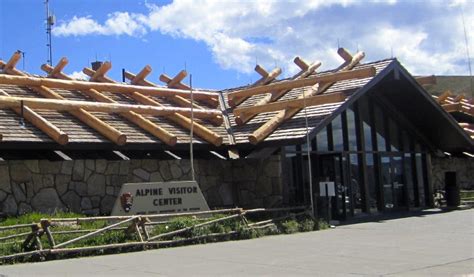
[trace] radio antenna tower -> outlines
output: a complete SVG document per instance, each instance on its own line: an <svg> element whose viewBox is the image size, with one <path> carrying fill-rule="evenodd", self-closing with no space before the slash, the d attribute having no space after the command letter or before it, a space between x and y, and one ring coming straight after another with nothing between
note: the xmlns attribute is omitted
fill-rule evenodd
<svg viewBox="0 0 474 277"><path fill-rule="evenodd" d="M46 16L46 28L47 40L47 44L46 44L48 52L48 56L47 63L52 66L53 61L52 60L52 42L51 33L52 27L55 23L56 20L54 15L51 14L49 8L49 0L45 0Z"/></svg>

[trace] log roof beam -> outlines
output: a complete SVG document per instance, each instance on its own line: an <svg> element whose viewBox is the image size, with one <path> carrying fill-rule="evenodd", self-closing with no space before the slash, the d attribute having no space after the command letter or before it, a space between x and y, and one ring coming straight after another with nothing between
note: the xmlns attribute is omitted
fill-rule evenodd
<svg viewBox="0 0 474 277"><path fill-rule="evenodd" d="M181 70L175 77L171 79L170 77L165 74L160 74L160 81L167 83L167 86L171 88L175 87L177 84L181 84L181 81L187 76L187 72L185 70ZM191 107L191 104L195 108L200 109L205 108L194 102L193 103L189 100L180 96L174 96L167 99L172 102L183 107ZM130 80L132 84L150 86L158 86L151 82L147 81L143 78L140 77L140 73L144 70L143 69L136 75L138 76L133 77L134 75L128 72L125 73L125 77ZM218 126L222 125L223 121L222 115L217 117L209 120L213 125ZM212 104L212 107L215 108L219 106L218 104L216 105Z"/></svg>
<svg viewBox="0 0 474 277"><path fill-rule="evenodd" d="M262 77L251 85L248 87L257 87L261 86L266 85L272 82L280 75L282 71L281 68L277 67L275 68L269 73L259 65L256 65L255 70L258 74L259 73ZM241 96L243 97L238 96L232 99L232 101L228 100L229 106L233 107L237 106L242 103L252 95L248 95L250 96Z"/></svg>
<svg viewBox="0 0 474 277"><path fill-rule="evenodd" d="M279 112L269 120L252 133L248 138L251 144L256 144L263 140L276 130L279 126L287 120L291 118L303 109L299 108L289 108ZM329 88L336 80L332 80L321 84L319 83L314 84L311 88L306 90L298 99L302 99L321 94ZM352 70L366 55L362 52L358 52L353 56L351 61L345 61L337 70L343 72ZM375 74L375 68L371 67L369 72L364 72L374 76ZM299 82L303 80L295 80L294 82ZM355 72L356 70L352 71Z"/></svg>
<svg viewBox="0 0 474 277"><path fill-rule="evenodd" d="M303 87L312 86L318 83L329 83L331 84L335 82L344 80L366 78L370 77L375 76L376 72L375 67L369 67L365 68L348 71L344 71L332 73L327 74L322 76L318 76L295 80L285 81L274 83L264 86L256 87L245 89L238 91L232 92L228 94L229 102L238 97L243 97L255 95L269 92L278 90L291 89Z"/></svg>
<svg viewBox="0 0 474 277"><path fill-rule="evenodd" d="M12 108L12 109L17 115L21 116L30 123L37 128L49 136L53 140L59 144L63 145L67 144L69 140L69 136L49 121L37 113L26 105L20 103L20 107ZM4 91L0 89L0 96L4 96L9 97L10 95Z"/></svg>
<svg viewBox="0 0 474 277"><path fill-rule="evenodd" d="M134 124L158 138L166 144L171 146L175 145L177 141L177 137L169 132L138 113L131 111L126 111L118 114ZM73 79L60 71L56 70L60 65L62 70L67 63L64 64L60 62L68 60L64 58L60 60L57 66L53 68L47 64L42 65L42 69L48 73L50 77L67 80L71 80ZM90 89L88 90L84 90L81 92L93 99L97 101L108 103L117 103L117 102L94 89Z"/></svg>
<svg viewBox="0 0 474 277"><path fill-rule="evenodd" d="M294 80L302 79L307 77L313 73L321 66L321 62L316 62L309 64L300 57L295 57L294 62L301 70L291 78ZM274 91L270 93L265 95L265 97L259 100L255 105L258 106L265 105L272 102L277 100L292 89L288 89L286 90ZM237 115L234 109L235 120L238 125L242 125L246 123L252 119L256 114L244 113Z"/></svg>
<svg viewBox="0 0 474 277"><path fill-rule="evenodd" d="M306 99L302 98L295 99L275 102L264 105L260 105L245 107L238 108L233 111L236 116L249 115L253 115L266 112L270 112L288 109L299 108L304 108L304 106L311 106L341 102L345 100L347 96L342 92L337 92L339 93L334 93L319 95L308 97Z"/></svg>
<svg viewBox="0 0 474 277"><path fill-rule="evenodd" d="M172 78L165 74L161 74L159 78L159 80L165 83L166 83L168 88L180 89L189 91L191 88L187 85L182 83L181 81L187 76L187 72L185 70L181 70L174 78ZM194 92L193 90L193 96L194 100L197 100L207 104L208 105L213 108L217 108L219 106L219 102L217 97L212 99L203 99L205 98L198 99L194 97L195 90ZM155 87L159 87L155 84L154 85ZM185 102L179 101L183 104ZM186 105L190 105L190 103ZM173 100L176 101L176 99Z"/></svg>
<svg viewBox="0 0 474 277"><path fill-rule="evenodd" d="M441 104L447 100L452 94L448 89L447 91L443 92L439 97L438 95L437 102Z"/></svg>
<svg viewBox="0 0 474 277"><path fill-rule="evenodd" d="M105 137L118 145L123 145L126 143L127 139L126 135L106 123L87 111L83 109L74 110L68 111L71 115L75 117ZM38 85L31 84L27 81L22 84L46 98L50 98L58 100L64 100L65 98L60 95L40 82ZM11 78L25 80L31 79L33 77L28 77L25 73L15 68L5 69L7 74L15 75L19 76L14 76L0 75L0 78ZM0 67L5 68L5 63L0 60ZM45 78L35 78L40 79L46 80ZM19 53L15 53L14 55L19 55Z"/></svg>
<svg viewBox="0 0 474 277"><path fill-rule="evenodd" d="M190 112L186 114L178 113L172 113L165 116L168 119L185 128L189 130L193 124L193 130L196 135L208 142L216 146L220 146L223 142L223 138L219 135L198 122L192 122L190 118L189 119ZM156 106L157 108L164 107L163 105L156 100L149 97L138 92L135 92L128 95L137 102L142 104L152 106ZM141 74L141 72L136 76L131 73L125 73L126 78L131 79L133 83L139 84L145 86L157 86L150 82L145 80L141 80L135 77L142 75L147 75L145 74ZM111 83L116 82L108 77L104 76L98 80ZM217 115L221 115L221 111L205 109L200 110L207 111L218 111L213 117ZM196 112L200 109L194 109L194 115L196 118ZM174 108L177 109L183 109L189 111L189 108ZM148 69L143 69L148 72Z"/></svg>

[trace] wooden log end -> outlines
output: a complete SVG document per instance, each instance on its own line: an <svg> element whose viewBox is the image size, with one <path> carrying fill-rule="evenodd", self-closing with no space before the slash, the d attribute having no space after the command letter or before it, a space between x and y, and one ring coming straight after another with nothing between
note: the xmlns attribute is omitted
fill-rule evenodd
<svg viewBox="0 0 474 277"><path fill-rule="evenodd" d="M163 74L160 75L159 78L160 81L166 83L170 82L172 79L167 75L163 73Z"/></svg>
<svg viewBox="0 0 474 277"><path fill-rule="evenodd" d="M127 141L127 136L125 134L121 134L117 137L116 142L116 144L121 146L125 144Z"/></svg>
<svg viewBox="0 0 474 277"><path fill-rule="evenodd" d="M235 119L236 124L240 126L245 124L244 120L240 117L242 116L236 116Z"/></svg>
<svg viewBox="0 0 474 277"><path fill-rule="evenodd" d="M217 146L221 146L223 142L223 137L221 136L217 136L210 142L214 145Z"/></svg>
<svg viewBox="0 0 474 277"><path fill-rule="evenodd" d="M63 133L62 135L61 133L57 139L57 142L61 145L65 145L69 142L69 138L68 135Z"/></svg>
<svg viewBox="0 0 474 277"><path fill-rule="evenodd" d="M307 62L306 62L301 58L298 56L294 58L294 63L303 71L304 71L308 70L309 66Z"/></svg>
<svg viewBox="0 0 474 277"><path fill-rule="evenodd" d="M216 116L216 117L208 119L208 121L212 123L215 126L221 126L223 123L223 117L221 116Z"/></svg>
<svg viewBox="0 0 474 277"><path fill-rule="evenodd" d="M257 64L254 69L255 71L263 77L266 78L269 74L263 67Z"/></svg>
<svg viewBox="0 0 474 277"><path fill-rule="evenodd" d="M260 140L253 134L252 134L248 136L249 142L254 145L258 144Z"/></svg>
<svg viewBox="0 0 474 277"><path fill-rule="evenodd" d="M344 48L340 47L337 51L337 52L341 58L343 58L345 62L350 62L353 58L351 54Z"/></svg>
<svg viewBox="0 0 474 277"><path fill-rule="evenodd" d="M177 137L175 136L171 136L173 137L169 138L167 142L165 142L166 144L171 146L175 146L177 142Z"/></svg>
<svg viewBox="0 0 474 277"><path fill-rule="evenodd" d="M3 135L1 134L0 134L0 141L4 140L3 139Z"/></svg>

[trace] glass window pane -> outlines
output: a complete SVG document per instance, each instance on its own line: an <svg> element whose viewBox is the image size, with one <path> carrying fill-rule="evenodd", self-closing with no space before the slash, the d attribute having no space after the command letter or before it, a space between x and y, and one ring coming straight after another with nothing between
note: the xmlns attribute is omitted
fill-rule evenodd
<svg viewBox="0 0 474 277"><path fill-rule="evenodd" d="M425 206L425 200L424 185L423 170L422 155L421 153L417 153L415 154L416 166L416 175L418 187L419 195L419 201L421 207Z"/></svg>
<svg viewBox="0 0 474 277"><path fill-rule="evenodd" d="M355 115L353 110L349 108L346 112L347 119L347 123L348 137L349 150L356 151L358 150L357 145L356 126L355 119Z"/></svg>
<svg viewBox="0 0 474 277"><path fill-rule="evenodd" d="M364 140L365 146L365 150L368 151L372 151L372 138L371 133L370 118L369 105L366 97L364 97L359 100L358 99L359 111L359 116L363 123Z"/></svg>
<svg viewBox="0 0 474 277"><path fill-rule="evenodd" d="M370 210L372 212L376 212L377 210L377 194L375 174L374 167L374 158L373 154L365 154L366 156L366 171L368 183L369 195L368 193Z"/></svg>
<svg viewBox="0 0 474 277"><path fill-rule="evenodd" d="M389 119L390 133L389 131L390 135L391 151L393 151L397 152L401 150L400 141L398 124L393 120L391 119Z"/></svg>
<svg viewBox="0 0 474 277"><path fill-rule="evenodd" d="M375 106L375 128L377 140L377 143L378 151L386 151L386 143L385 139L384 116L381 110L378 106Z"/></svg>
<svg viewBox="0 0 474 277"><path fill-rule="evenodd" d="M320 151L328 151L328 142L327 129L325 128L319 132L316 137L317 143L317 150Z"/></svg>
<svg viewBox="0 0 474 277"><path fill-rule="evenodd" d="M354 208L354 213L358 213L362 212L362 196L360 188L360 183L359 169L358 154L351 154L349 155L350 163L350 193L351 197L350 201L352 201Z"/></svg>
<svg viewBox="0 0 474 277"><path fill-rule="evenodd" d="M409 204L410 208L415 206L415 201L414 184L413 180L412 163L412 155L409 153L405 153L404 156L404 168L406 179L406 183L408 192L409 200Z"/></svg>
<svg viewBox="0 0 474 277"><path fill-rule="evenodd" d="M341 117L339 114L332 122L332 127L333 141L334 151L343 151L343 139L342 124Z"/></svg>

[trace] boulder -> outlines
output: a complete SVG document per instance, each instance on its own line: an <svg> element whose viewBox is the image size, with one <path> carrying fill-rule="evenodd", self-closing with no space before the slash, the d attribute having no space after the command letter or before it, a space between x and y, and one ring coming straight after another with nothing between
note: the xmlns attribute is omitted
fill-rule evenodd
<svg viewBox="0 0 474 277"><path fill-rule="evenodd" d="M60 173L61 169L61 162L54 162L46 160L40 160L39 163L39 168L41 173L46 174L56 174Z"/></svg>
<svg viewBox="0 0 474 277"><path fill-rule="evenodd" d="M81 198L76 192L72 191L68 191L68 192L64 194L61 198L62 198L63 202L70 212L77 212L77 213L81 212Z"/></svg>
<svg viewBox="0 0 474 277"><path fill-rule="evenodd" d="M68 189L68 185L71 180L71 175L67 175L59 174L55 176L55 183L56 189L59 194L59 195L63 195Z"/></svg>
<svg viewBox="0 0 474 277"><path fill-rule="evenodd" d="M23 183L21 184L12 184L12 191L15 198L17 202L22 202L26 201L26 188L24 184Z"/></svg>
<svg viewBox="0 0 474 277"><path fill-rule="evenodd" d="M25 165L31 172L36 173L40 173L39 162L38 160L24 160L23 162Z"/></svg>
<svg viewBox="0 0 474 277"><path fill-rule="evenodd" d="M12 182L21 183L29 181L31 181L31 173L29 169L22 163L12 163L10 166L10 174L12 181L11 179Z"/></svg>
<svg viewBox="0 0 474 277"><path fill-rule="evenodd" d="M87 194L87 189L88 185L86 183L82 182L76 182L74 181L70 183L70 189L75 191L79 196L86 196Z"/></svg>
<svg viewBox="0 0 474 277"><path fill-rule="evenodd" d="M0 206L1 208L1 212L8 215L16 215L18 210L18 207L13 196L13 195L10 194L1 204Z"/></svg>
<svg viewBox="0 0 474 277"><path fill-rule="evenodd" d="M59 197L55 189L51 188L45 188L41 190L40 189L39 193L34 196L31 202L32 207L36 211L48 213L52 213L58 210L63 210L64 206Z"/></svg>
<svg viewBox="0 0 474 277"><path fill-rule="evenodd" d="M141 168L149 172L153 172L157 170L158 170L158 165L157 160L151 159L145 159L147 160L143 160L142 163Z"/></svg>
<svg viewBox="0 0 474 277"><path fill-rule="evenodd" d="M18 209L18 213L19 215L26 214L32 212L32 207L28 204L23 202L19 204Z"/></svg>
<svg viewBox="0 0 474 277"><path fill-rule="evenodd" d="M80 181L85 180L84 177L84 171L85 169L84 160L75 160L74 163L72 174L72 180L76 181Z"/></svg>
<svg viewBox="0 0 474 277"><path fill-rule="evenodd" d="M95 171L98 173L105 173L105 171L107 167L107 160L101 159L99 159L95 161Z"/></svg>
<svg viewBox="0 0 474 277"><path fill-rule="evenodd" d="M115 197L111 196L105 196L102 200L100 204L100 213L103 214L110 214L111 212L116 199Z"/></svg>
<svg viewBox="0 0 474 277"><path fill-rule="evenodd" d="M139 168L135 169L133 171L134 176L138 177L139 178L143 181L149 181L150 179L150 173L149 173L143 169Z"/></svg>
<svg viewBox="0 0 474 277"><path fill-rule="evenodd" d="M7 193L1 190L0 191L0 203L2 203L7 196Z"/></svg>
<svg viewBox="0 0 474 277"><path fill-rule="evenodd" d="M7 192L11 192L10 181L9 167L8 166L0 165L0 189L5 191Z"/></svg>
<svg viewBox="0 0 474 277"><path fill-rule="evenodd" d="M171 176L172 174L173 180L179 180L182 176L183 175L182 171L180 167L177 163L172 163L170 166Z"/></svg>
<svg viewBox="0 0 474 277"><path fill-rule="evenodd" d="M110 161L108 164L106 169L105 172L106 175L115 175L119 174L120 165L118 161Z"/></svg>
<svg viewBox="0 0 474 277"><path fill-rule="evenodd" d="M59 171L63 174L71 175L73 171L74 163L74 161L63 161L61 167L61 171Z"/></svg>
<svg viewBox="0 0 474 277"><path fill-rule="evenodd" d="M84 210L88 210L92 209L92 203L90 199L91 198L86 197L83 197L80 204L81 205L81 209Z"/></svg>

